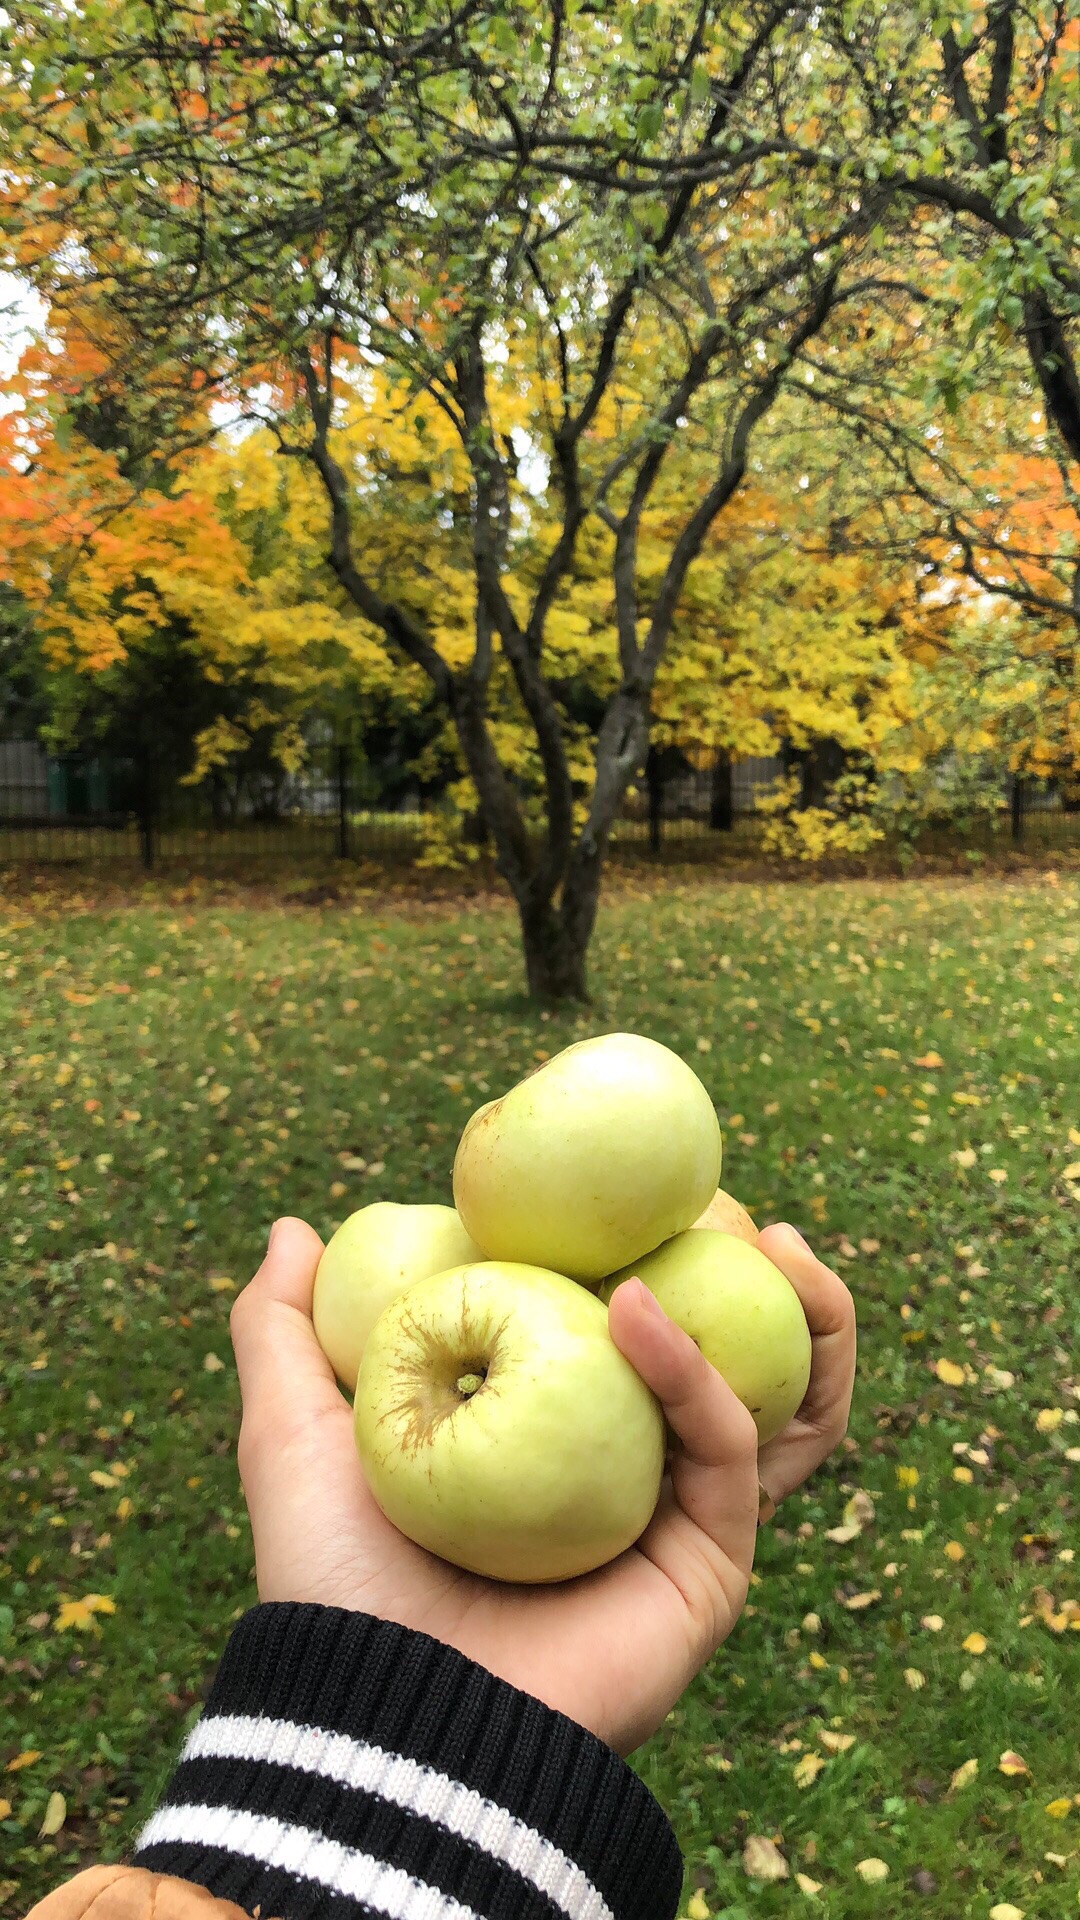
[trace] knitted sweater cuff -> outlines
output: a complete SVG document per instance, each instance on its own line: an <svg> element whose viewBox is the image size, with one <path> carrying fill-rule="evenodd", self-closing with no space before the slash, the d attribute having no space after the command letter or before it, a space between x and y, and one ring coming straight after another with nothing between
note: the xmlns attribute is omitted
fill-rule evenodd
<svg viewBox="0 0 1080 1920"><path fill-rule="evenodd" d="M135 1864L187 1880L270 1920L360 1920L360 1916L418 1920L673 1920L683 1871L669 1822L636 1775L600 1740L441 1643L404 1627L336 1608L276 1603L257 1606L239 1622L228 1644L203 1715L188 1737L165 1796L136 1843Z"/></svg>

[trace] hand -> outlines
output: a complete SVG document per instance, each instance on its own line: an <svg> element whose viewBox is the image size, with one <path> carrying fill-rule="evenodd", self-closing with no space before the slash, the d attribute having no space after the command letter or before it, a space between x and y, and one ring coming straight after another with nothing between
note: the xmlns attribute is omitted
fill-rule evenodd
<svg viewBox="0 0 1080 1920"><path fill-rule="evenodd" d="M320 1602L365 1612L427 1633L588 1728L625 1755L649 1736L734 1625L744 1604L754 1552L759 1503L756 1433L752 1418L688 1337L663 1315L639 1281L623 1282L608 1310L612 1337L662 1403L673 1441L657 1514L636 1546L594 1573L552 1587L519 1587L491 1582L452 1567L411 1543L384 1517L367 1488L354 1447L351 1411L314 1336L310 1301L322 1242L303 1222L286 1219L275 1224L264 1264L234 1305L231 1325L244 1403L238 1460L252 1525L260 1599ZM854 1341L850 1296L790 1230L773 1227L763 1250L785 1268L812 1318L816 1361L804 1412L762 1454L773 1499L797 1485L842 1435L850 1394Z"/></svg>

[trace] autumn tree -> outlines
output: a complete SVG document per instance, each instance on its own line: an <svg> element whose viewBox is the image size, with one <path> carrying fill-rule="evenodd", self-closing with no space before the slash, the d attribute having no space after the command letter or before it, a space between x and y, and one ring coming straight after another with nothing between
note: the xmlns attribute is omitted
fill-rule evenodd
<svg viewBox="0 0 1080 1920"><path fill-rule="evenodd" d="M396 657L422 670L449 715L521 922L530 987L543 996L581 996L607 838L625 788L646 754L653 692L690 571L710 530L740 492L753 434L840 305L874 298L874 274L860 255L874 214L825 183L778 169L770 154L777 99L801 89L801 15L787 4L586 10L571 4L466 4L445 14L410 4L382 10L379 23L318 4L286 19L235 0L204 14L94 8L74 50L66 8L43 3L23 12L13 35L14 184L9 197L16 258L57 305L85 291L141 345L127 376L152 394L170 369L273 433L283 454L317 473L329 511L329 562L350 603ZM467 553L472 625L466 657L450 657L429 617L379 586L358 537L364 494L338 434L371 365L396 370L409 396L433 400L457 436L464 484L429 543ZM598 519L611 535L612 677L586 780L575 779L576 739L548 648L552 618L570 590L582 529ZM488 704L498 662L509 670L544 774L544 823L532 831ZM685 513L671 516L664 565L646 581L639 562L641 527L674 450L691 446L701 454L701 489ZM40 248L41 194L50 228L78 246Z"/></svg>

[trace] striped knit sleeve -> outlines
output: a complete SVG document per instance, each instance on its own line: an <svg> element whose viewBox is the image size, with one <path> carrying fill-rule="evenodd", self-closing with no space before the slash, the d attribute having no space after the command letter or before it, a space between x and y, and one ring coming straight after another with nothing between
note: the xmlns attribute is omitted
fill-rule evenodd
<svg viewBox="0 0 1080 1920"><path fill-rule="evenodd" d="M360 1614L312 1605L268 1603L243 1616L228 1644L203 1715L189 1735L163 1799L136 1842L135 1865L186 1879L252 1913L294 1920L568 1920L673 1920L683 1878L679 1852L667 1819L639 1779L612 1750L581 1727L424 1634Z"/></svg>

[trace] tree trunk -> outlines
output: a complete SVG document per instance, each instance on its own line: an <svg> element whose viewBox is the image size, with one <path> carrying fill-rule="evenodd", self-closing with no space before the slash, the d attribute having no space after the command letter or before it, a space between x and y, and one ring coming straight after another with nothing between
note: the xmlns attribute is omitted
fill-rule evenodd
<svg viewBox="0 0 1080 1920"><path fill-rule="evenodd" d="M1025 802L1024 780L1022 776L1014 774L1011 785L1011 837L1014 844L1020 844L1023 839Z"/></svg>
<svg viewBox="0 0 1080 1920"><path fill-rule="evenodd" d="M575 916L567 917L559 907L550 902L538 907L526 905L519 908L528 990L532 998L549 1003L588 1000L586 961L591 918L583 933L583 922Z"/></svg>

